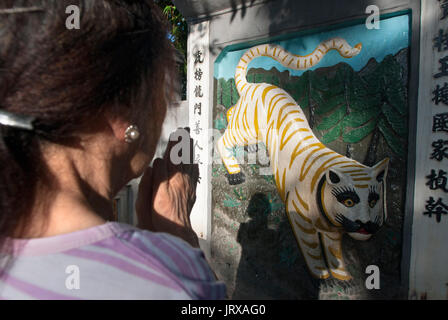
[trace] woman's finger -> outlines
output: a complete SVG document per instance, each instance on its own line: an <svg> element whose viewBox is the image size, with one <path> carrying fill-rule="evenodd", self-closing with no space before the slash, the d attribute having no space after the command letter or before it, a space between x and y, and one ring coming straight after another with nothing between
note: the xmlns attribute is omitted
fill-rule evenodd
<svg viewBox="0 0 448 320"><path fill-rule="evenodd" d="M199 165L197 164L192 164L191 167L192 167L192 171L191 175L193 180L195 184L195 188L199 180Z"/></svg>
<svg viewBox="0 0 448 320"><path fill-rule="evenodd" d="M170 176L174 175L177 172L182 171L183 161L184 163L184 158L183 151L185 147L183 139L185 138L185 132L181 132L185 129L179 128L170 135L170 140L167 146L165 153L164 158L167 162L168 174ZM176 145L175 153L176 154L172 155L172 150ZM178 159L172 159L173 156ZM173 160L176 160L174 164Z"/></svg>
<svg viewBox="0 0 448 320"><path fill-rule="evenodd" d="M189 148L190 146L189 154L190 158L189 156L189 164L193 164L194 162L195 154L194 145L194 141L190 136L189 143Z"/></svg>
<svg viewBox="0 0 448 320"><path fill-rule="evenodd" d="M167 187L168 180L167 163L166 161L160 158L158 158L154 160L153 165L153 181L152 179L154 189L153 196L153 198L155 194L160 187Z"/></svg>
<svg viewBox="0 0 448 320"><path fill-rule="evenodd" d="M190 133L190 128L188 127L186 127L182 130L184 130L188 133L189 141L189 155L188 164L193 164L194 160L194 140L191 138Z"/></svg>
<svg viewBox="0 0 448 320"><path fill-rule="evenodd" d="M148 166L144 173L143 174L140 180L139 186L139 190L142 189L145 191L152 187L152 182L151 184L152 178L153 168L149 166Z"/></svg>
<svg viewBox="0 0 448 320"><path fill-rule="evenodd" d="M174 138L174 134L176 133L171 133L169 139L168 143L167 144L163 158L165 160L170 160L171 158L171 150L177 143L177 142Z"/></svg>
<svg viewBox="0 0 448 320"><path fill-rule="evenodd" d="M140 181L139 185L137 198L135 206L136 206L136 211L138 222L139 227L150 230L153 228L152 221L152 209L153 187L153 172L151 167L148 167L144 173Z"/></svg>
<svg viewBox="0 0 448 320"><path fill-rule="evenodd" d="M189 138L188 141L188 158L185 159L185 163L184 161L181 165L182 169L182 172L186 174L191 175L192 171L192 167L194 162L194 142L192 138Z"/></svg>

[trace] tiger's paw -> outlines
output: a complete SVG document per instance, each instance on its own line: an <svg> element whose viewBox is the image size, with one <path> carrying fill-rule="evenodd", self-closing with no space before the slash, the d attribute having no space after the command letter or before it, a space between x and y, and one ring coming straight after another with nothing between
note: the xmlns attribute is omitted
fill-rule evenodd
<svg viewBox="0 0 448 320"><path fill-rule="evenodd" d="M321 281L318 295L320 300L362 300L370 298L365 287L365 283L363 281L350 279L351 280L339 280L331 278Z"/></svg>
<svg viewBox="0 0 448 320"><path fill-rule="evenodd" d="M251 144L253 145L248 145L244 148L246 149L248 153L254 153L258 152L258 144Z"/></svg>
<svg viewBox="0 0 448 320"><path fill-rule="evenodd" d="M245 182L245 176L243 172L241 170L239 173L233 174L227 174L228 181L230 185L237 185L242 183Z"/></svg>

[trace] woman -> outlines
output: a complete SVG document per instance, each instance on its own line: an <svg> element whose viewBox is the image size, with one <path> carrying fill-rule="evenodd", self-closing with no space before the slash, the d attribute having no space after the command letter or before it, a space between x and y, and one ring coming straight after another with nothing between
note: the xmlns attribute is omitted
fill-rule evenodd
<svg viewBox="0 0 448 320"><path fill-rule="evenodd" d="M205 299L224 298L225 290L223 283L217 281L205 260L190 222L189 215L194 202L197 179L197 167L186 165L174 166L169 158L170 144L163 159L156 159L152 168L147 167L154 153L173 88L174 54L161 13L150 0L81 0L75 1L33 0L13 1L0 2L0 230L1 252L0 299ZM112 199L129 181L143 174L137 202L139 229L112 221ZM76 5L80 10L80 29L66 28L67 10L68 5Z"/></svg>

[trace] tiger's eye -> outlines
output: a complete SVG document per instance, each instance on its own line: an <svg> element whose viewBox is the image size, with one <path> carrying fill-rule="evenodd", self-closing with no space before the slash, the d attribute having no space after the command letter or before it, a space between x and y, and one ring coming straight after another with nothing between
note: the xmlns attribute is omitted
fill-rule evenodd
<svg viewBox="0 0 448 320"><path fill-rule="evenodd" d="M372 200L369 202L369 206L372 208L376 205L377 201L378 200Z"/></svg>
<svg viewBox="0 0 448 320"><path fill-rule="evenodd" d="M343 202L345 206L349 207L353 207L355 203L354 202L352 199L345 199Z"/></svg>

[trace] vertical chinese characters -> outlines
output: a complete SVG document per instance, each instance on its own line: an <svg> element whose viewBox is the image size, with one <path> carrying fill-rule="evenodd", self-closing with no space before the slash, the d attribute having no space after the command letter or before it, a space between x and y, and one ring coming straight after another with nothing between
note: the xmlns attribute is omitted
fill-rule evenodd
<svg viewBox="0 0 448 320"><path fill-rule="evenodd" d="M437 161L439 165L447 165L443 162L448 158L448 141L440 138L436 139L435 135L448 133L448 112L438 113L433 115L432 123L433 141L431 145L433 152L429 155L430 160ZM438 80L448 76L448 55L444 54L448 49L448 33L440 27L437 35L433 39L433 48L436 52L443 55L438 61L438 72L433 75L434 79ZM431 168L429 173L426 177L426 186L433 192L444 193L448 193L447 178L447 172L442 169L437 169ZM430 218L435 217L437 223L440 223L442 215L448 214L448 206L444 201L444 197L438 197L437 202L432 195L426 202L424 215ZM431 102L437 107L448 106L448 82L436 83L432 96ZM440 10L441 10L440 21L445 20L448 16L448 0L439 0Z"/></svg>
<svg viewBox="0 0 448 320"><path fill-rule="evenodd" d="M193 74L194 82L194 98L193 96L194 102L193 101L194 108L193 112L194 120L194 125L193 132L197 137L202 133L203 129L201 124L202 106L204 95L202 82L204 73L202 70L201 66L204 62L204 52L198 49L193 52L193 66L194 70ZM193 150L194 154L194 162L200 165L204 164L201 160L201 152L203 148L196 139ZM200 178L199 181L200 184Z"/></svg>

